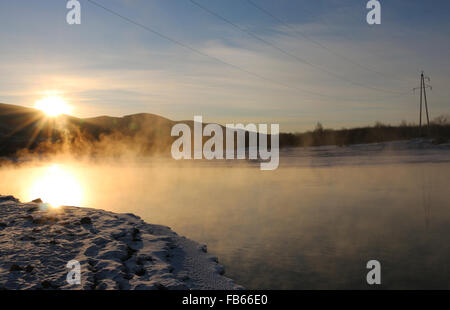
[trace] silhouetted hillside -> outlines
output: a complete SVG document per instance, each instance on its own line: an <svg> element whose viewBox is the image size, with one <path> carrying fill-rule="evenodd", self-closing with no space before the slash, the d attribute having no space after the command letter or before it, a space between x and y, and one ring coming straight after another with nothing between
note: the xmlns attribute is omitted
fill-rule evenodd
<svg viewBox="0 0 450 310"><path fill-rule="evenodd" d="M144 113L118 117L103 116L83 119L65 115L55 118L50 118L40 111L35 109L5 104L0 104L0 156L6 156L21 155L29 153L54 153L64 151L74 154L93 155L99 154L118 155L129 153L140 155L146 155L158 152L169 155L171 146L176 137L171 137L171 129L177 123L184 123L190 126L193 134L193 120L176 122L157 115ZM450 140L450 122L448 118L441 117L434 120L429 129L424 127L420 134L418 126L404 124L397 126L378 124L374 126L339 130L325 129L319 124L314 130L303 133L280 133L280 147L332 145L345 145L411 139L426 135L434 139L436 143L444 142ZM248 143L248 132L245 139ZM209 138L205 136L204 141Z"/></svg>
<svg viewBox="0 0 450 310"><path fill-rule="evenodd" d="M398 126L387 125L379 123L375 124L375 126L336 130L330 129L324 129L320 123L316 127L313 131L293 134L289 133L280 135L280 145L285 146L292 146L303 147L310 146L333 145L343 146L347 145L369 143L374 143L401 140L407 140L422 137L427 137L432 139L434 143L442 143L450 140L450 119L444 116L440 116L431 122L430 127L422 126L422 130L418 125L402 123Z"/></svg>
<svg viewBox="0 0 450 310"><path fill-rule="evenodd" d="M62 116L57 119L48 118L43 112L35 109L18 106L4 104L0 104L0 155L11 155L16 153L21 150L38 150L40 146L56 144L64 140L68 142L74 141L73 139L82 137L87 140L94 141L99 141L100 135L109 133L103 128L86 122L82 119L70 116Z"/></svg>

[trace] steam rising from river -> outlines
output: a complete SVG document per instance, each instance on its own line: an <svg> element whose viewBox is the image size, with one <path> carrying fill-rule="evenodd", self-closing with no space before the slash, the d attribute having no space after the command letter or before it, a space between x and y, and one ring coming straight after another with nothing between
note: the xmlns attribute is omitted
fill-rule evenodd
<svg viewBox="0 0 450 310"><path fill-rule="evenodd" d="M242 161L176 161L167 158L126 156L119 159L91 159L75 160L67 155L0 168L0 193L14 195L24 201L45 197L45 187L40 193L33 184L43 184L60 193L62 184L69 200L71 193L79 191L80 195L64 203L104 209L117 212L134 213L151 223L168 225L181 234L208 245L209 250L220 259L227 269L227 275L248 288L365 288L366 261L373 259L380 260L383 270L383 283L390 288L449 288L450 274L441 268L450 260L449 235L450 210L447 178L450 174L449 153L445 150L427 152L423 150L398 152L382 151L366 154L360 150L329 147L313 154L307 150L286 150L281 154L280 167L274 171L260 171L258 163ZM57 182L50 181L55 164L54 176Z"/></svg>

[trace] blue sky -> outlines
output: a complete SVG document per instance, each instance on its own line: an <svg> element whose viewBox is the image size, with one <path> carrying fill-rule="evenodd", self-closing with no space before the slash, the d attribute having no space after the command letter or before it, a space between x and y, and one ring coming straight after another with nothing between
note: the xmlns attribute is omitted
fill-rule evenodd
<svg viewBox="0 0 450 310"><path fill-rule="evenodd" d="M370 26L365 22L367 0L354 0L252 0L285 23L280 22L256 9L245 0L194 0L265 41L258 40L199 8L188 0L94 0L99 3L211 57L206 57L156 36L97 7L85 0L81 0L82 25L67 25L66 20L66 0L1 0L0 5L0 72L0 102L30 106L50 92L58 92L74 107L73 114L82 117L105 115L119 116L143 112L155 113L174 119L190 119L199 114L208 122L251 122L280 123L281 131L299 131L311 129L318 120L328 127L339 128L370 124L380 121L395 124L403 120L418 122L418 97L411 90L418 85L420 69L430 76L433 89L429 94L431 116L450 113L450 39L450 3L446 1L382 1L382 25ZM211 58L217 58L240 69L225 65Z"/></svg>

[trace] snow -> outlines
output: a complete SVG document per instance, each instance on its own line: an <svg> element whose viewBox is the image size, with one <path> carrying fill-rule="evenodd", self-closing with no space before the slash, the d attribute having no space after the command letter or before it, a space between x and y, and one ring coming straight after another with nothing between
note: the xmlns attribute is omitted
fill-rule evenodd
<svg viewBox="0 0 450 310"><path fill-rule="evenodd" d="M218 264L217 258L207 253L205 245L201 245L184 237L179 236L168 227L148 224L133 214L118 214L96 209L73 207L50 208L46 205L38 202L22 203L11 196L0 196L0 289L150 289L217 289L230 290L243 288L230 279L223 276L224 268ZM81 268L81 285L70 284L65 280L69 271L65 265L72 260L80 261Z"/></svg>

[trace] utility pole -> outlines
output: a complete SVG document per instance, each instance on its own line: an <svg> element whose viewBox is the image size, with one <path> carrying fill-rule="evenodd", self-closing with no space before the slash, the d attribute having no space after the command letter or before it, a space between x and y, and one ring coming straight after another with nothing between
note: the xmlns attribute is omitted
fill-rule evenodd
<svg viewBox="0 0 450 310"><path fill-rule="evenodd" d="M415 90L420 88L420 102L419 123L419 134L421 137L422 131L422 110L423 104L424 102L427 121L427 125L428 131L429 133L430 127L429 114L427 101L426 90L427 88L431 90L432 90L432 86L425 83L425 79L426 80L430 83L430 78L424 75L424 74L423 70L421 73L420 80L420 87L417 87L412 90L416 91Z"/></svg>

